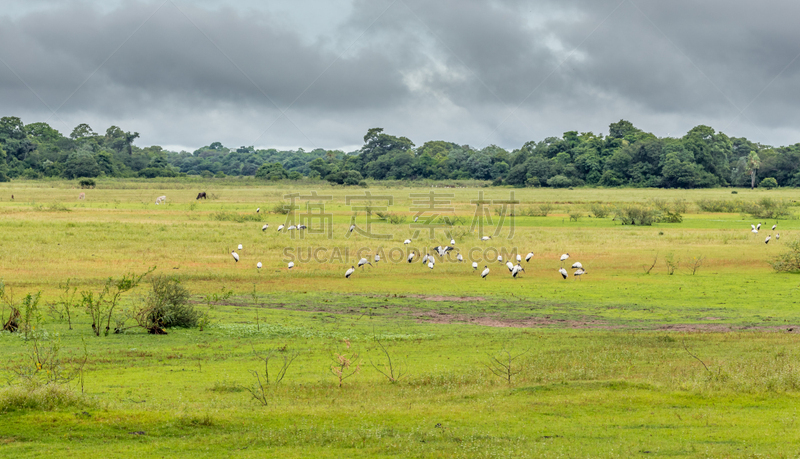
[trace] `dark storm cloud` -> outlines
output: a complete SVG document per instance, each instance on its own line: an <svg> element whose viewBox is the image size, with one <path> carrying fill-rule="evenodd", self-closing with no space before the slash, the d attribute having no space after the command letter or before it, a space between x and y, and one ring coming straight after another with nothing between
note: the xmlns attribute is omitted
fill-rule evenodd
<svg viewBox="0 0 800 459"><path fill-rule="evenodd" d="M794 25L800 6L781 2L582 0L527 2L512 0L476 1L356 0L342 17L318 18L307 0L309 22L291 21L267 8L224 8L206 2L197 7L179 3L123 3L102 9L89 3L71 3L0 17L0 56L17 75L0 62L0 92L3 114L25 114L44 119L51 115L23 81L54 109L64 103L55 119L93 119L103 125L128 123L143 134L142 143L197 145L219 139L230 145L245 143L332 147L357 144L368 127L380 126L416 141L443 139L480 146L493 143L512 148L526 141L573 130L605 132L608 124L623 117L659 135L680 135L700 123L766 143L781 144L800 141L800 131L792 121L800 116L800 62L789 63L800 53L800 30Z"/></svg>

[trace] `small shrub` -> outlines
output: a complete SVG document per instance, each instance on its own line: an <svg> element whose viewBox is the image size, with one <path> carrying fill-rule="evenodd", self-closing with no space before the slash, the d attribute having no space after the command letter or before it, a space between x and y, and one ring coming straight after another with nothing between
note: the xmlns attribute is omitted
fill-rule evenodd
<svg viewBox="0 0 800 459"><path fill-rule="evenodd" d="M556 175L547 180L547 186L555 188L566 188L572 186L572 181L564 175Z"/></svg>
<svg viewBox="0 0 800 459"><path fill-rule="evenodd" d="M759 183L758 187L761 188L771 189L779 187L776 179L772 177L766 177L768 178L765 178Z"/></svg>
<svg viewBox="0 0 800 459"><path fill-rule="evenodd" d="M290 207L286 202L282 201L274 205L270 211L272 213L286 215L290 212Z"/></svg>
<svg viewBox="0 0 800 459"><path fill-rule="evenodd" d="M779 255L776 260L769 263L776 272L783 272L800 273L800 241L797 240L787 243L787 250Z"/></svg>
<svg viewBox="0 0 800 459"><path fill-rule="evenodd" d="M84 189L88 189L95 188L96 184L95 180L88 178L84 178L79 181L79 184L80 188Z"/></svg>
<svg viewBox="0 0 800 459"><path fill-rule="evenodd" d="M574 221L577 222L583 215L582 211L576 210L570 210L569 213L570 221Z"/></svg>
<svg viewBox="0 0 800 459"><path fill-rule="evenodd" d="M200 315L188 301L190 296L188 289L181 285L178 278L161 275L151 278L152 289L146 300L146 304L149 311L147 318L150 323L166 328L177 327L193 328L197 326Z"/></svg>
<svg viewBox="0 0 800 459"><path fill-rule="evenodd" d="M593 203L590 208L592 215L596 218L603 218L607 217L610 213L612 209L609 205L604 204L600 203Z"/></svg>
<svg viewBox="0 0 800 459"><path fill-rule="evenodd" d="M651 226L656 219L656 210L647 206L637 205L634 204L621 207L618 207L615 212L615 220L621 221L623 225L630 225Z"/></svg>
<svg viewBox="0 0 800 459"><path fill-rule="evenodd" d="M762 198L757 202L746 205L743 211L747 213L754 218L773 219L786 218L791 216L789 209L789 203L783 199Z"/></svg>

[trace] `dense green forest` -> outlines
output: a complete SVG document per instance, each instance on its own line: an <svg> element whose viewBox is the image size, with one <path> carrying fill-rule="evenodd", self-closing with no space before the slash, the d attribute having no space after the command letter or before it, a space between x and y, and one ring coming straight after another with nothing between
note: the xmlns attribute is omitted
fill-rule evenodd
<svg viewBox="0 0 800 459"><path fill-rule="evenodd" d="M624 120L610 124L608 135L570 131L562 136L527 142L521 148L509 151L493 145L480 149L445 141L429 141L418 147L406 137L387 135L380 127L368 130L361 150L347 153L339 150L283 151L250 147L228 148L217 142L192 152L170 152L158 146L140 147L133 144L139 135L112 125L101 135L85 124L79 124L67 137L43 122L25 125L18 117L2 117L0 121L0 181L57 177L70 179L82 177L174 177L187 175L218 176L253 176L267 180L318 178L341 184L360 184L364 178L405 180L424 179L475 179L521 187L618 186L678 188L701 188L721 186L800 186L800 145L773 147L751 142L745 138L730 137L707 126L697 126L680 138L659 138Z"/></svg>

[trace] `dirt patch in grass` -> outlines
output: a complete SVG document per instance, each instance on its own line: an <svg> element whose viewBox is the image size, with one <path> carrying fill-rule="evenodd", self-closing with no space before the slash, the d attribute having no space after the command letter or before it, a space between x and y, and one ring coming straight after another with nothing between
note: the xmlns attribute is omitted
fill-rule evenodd
<svg viewBox="0 0 800 459"><path fill-rule="evenodd" d="M603 321L588 317L576 320L560 319L555 319L548 316L534 316L516 319L505 318L496 316L474 316L462 314L449 314L433 311L417 312L414 315L418 321L427 323L446 324L464 323L492 327L531 328L553 327L577 329L581 328L604 329L613 329L622 328L622 326L615 326Z"/></svg>
<svg viewBox="0 0 800 459"><path fill-rule="evenodd" d="M483 297L467 297L445 296L437 296L415 295L406 295L406 297L422 299L428 301L433 301L438 302L442 301L461 302L468 302L483 301L487 299Z"/></svg>

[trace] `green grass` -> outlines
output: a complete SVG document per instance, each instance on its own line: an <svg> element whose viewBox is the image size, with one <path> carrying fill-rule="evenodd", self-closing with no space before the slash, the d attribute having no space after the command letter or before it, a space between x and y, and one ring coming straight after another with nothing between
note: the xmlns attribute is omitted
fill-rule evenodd
<svg viewBox="0 0 800 459"><path fill-rule="evenodd" d="M781 239L762 243L774 221L765 222L758 236L748 230L757 220L738 214L701 212L692 203L701 199L757 200L765 196L792 200L794 190L701 190L660 190L444 188L435 191L454 194L453 208L467 223L452 227L461 253L495 247L536 253L519 279L512 279L503 265L492 261L490 277L482 281L467 263L439 262L433 271L417 262L386 263L389 252L411 236L411 193L426 193L428 188L387 188L375 183L368 191L395 196L389 212L408 217L406 224L374 223L376 232L393 235L383 242L347 233L352 212L345 198L365 191L310 183L293 188L226 179L205 182L99 181L82 202L68 182L16 182L0 184L0 275L18 303L28 292L43 291L40 350L58 343L64 368L74 368L86 356L83 383L33 388L13 378L14 368L31 360L33 343L16 334L0 333L5 388L0 389L0 457L100 456L243 457L794 457L800 452L797 418L800 372L798 296L799 276L773 273L768 263L800 234L798 219L777 221ZM172 329L167 336L151 336L135 328L124 334L94 337L87 314L76 310L72 330L46 310L68 278L80 290L99 291L106 277L145 271L153 265L159 274L176 275L193 293L192 300L213 319L205 329ZM290 191L331 193L332 239L316 234L300 239L275 231L286 216L266 213ZM507 199L511 190L522 207L552 201L555 210L547 217L517 217L514 238L482 242L468 230L479 190L486 199ZM690 205L682 223L624 226L610 217L570 220L567 212L600 203L645 202L652 198L685 199ZM282 383L271 390L266 408L255 401L248 390L263 365L254 354L271 348L299 354ZM295 269L286 270L284 247L337 249L350 258L320 263L295 260ZM488 370L489 357L507 349L518 354L511 385ZM359 372L339 384L330 369L337 354L358 355ZM580 280L560 279L558 256L566 251L589 272ZM344 270L356 262L361 248L368 257L383 248L384 261L344 279ZM405 374L393 384L372 365L388 370L378 338ZM148 284L124 295L120 311L143 300ZM208 308L202 296L230 288L234 296ZM422 249L450 241L439 229L436 241L416 240L412 246ZM235 265L229 252L242 243L241 262ZM701 255L704 262L693 275L688 262ZM207 191L217 199L194 201L198 190ZM669 276L664 259L677 261L679 269ZM159 195L167 195L166 205L153 204ZM648 275L643 269L659 259Z"/></svg>

